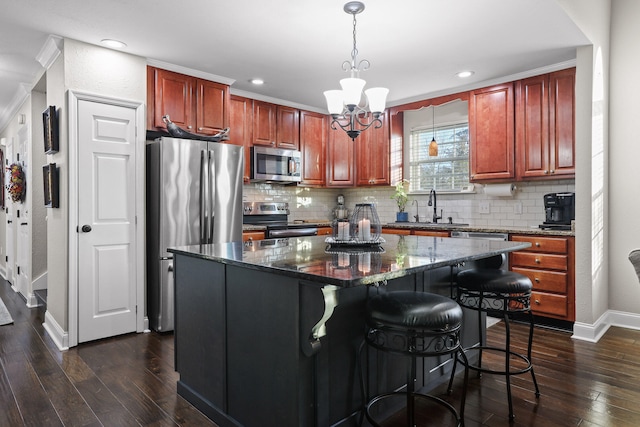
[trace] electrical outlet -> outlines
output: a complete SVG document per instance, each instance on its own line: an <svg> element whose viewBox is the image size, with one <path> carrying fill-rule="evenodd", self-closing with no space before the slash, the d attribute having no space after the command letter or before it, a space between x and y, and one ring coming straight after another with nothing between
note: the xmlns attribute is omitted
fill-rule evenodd
<svg viewBox="0 0 640 427"><path fill-rule="evenodd" d="M516 203L514 207L514 213L518 215L522 215L523 211L523 207L522 202L516 202Z"/></svg>
<svg viewBox="0 0 640 427"><path fill-rule="evenodd" d="M479 203L479 213L484 214L489 214L490 212L490 204L488 201L484 201Z"/></svg>

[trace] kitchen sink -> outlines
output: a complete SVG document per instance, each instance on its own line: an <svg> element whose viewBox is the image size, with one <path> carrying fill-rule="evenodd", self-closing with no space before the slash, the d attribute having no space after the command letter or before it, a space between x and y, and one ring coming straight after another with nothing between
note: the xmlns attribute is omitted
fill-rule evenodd
<svg viewBox="0 0 640 427"><path fill-rule="evenodd" d="M441 223L425 222L413 222L409 224L412 224L417 226L438 227L462 227L469 226L469 224L467 223L451 223L445 222Z"/></svg>

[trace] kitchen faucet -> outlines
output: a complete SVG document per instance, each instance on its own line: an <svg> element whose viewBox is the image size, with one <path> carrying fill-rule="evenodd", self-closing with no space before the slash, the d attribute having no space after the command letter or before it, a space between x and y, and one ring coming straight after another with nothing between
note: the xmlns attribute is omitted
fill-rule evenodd
<svg viewBox="0 0 640 427"><path fill-rule="evenodd" d="M435 189L431 189L430 192L428 202L428 206L433 206L434 213L433 214L433 220L432 218L433 223L437 223L437 220L442 218L442 208L440 216L437 215L437 198Z"/></svg>
<svg viewBox="0 0 640 427"><path fill-rule="evenodd" d="M419 204L417 199L414 199L412 203L416 205L416 215L414 215L416 222L419 222Z"/></svg>

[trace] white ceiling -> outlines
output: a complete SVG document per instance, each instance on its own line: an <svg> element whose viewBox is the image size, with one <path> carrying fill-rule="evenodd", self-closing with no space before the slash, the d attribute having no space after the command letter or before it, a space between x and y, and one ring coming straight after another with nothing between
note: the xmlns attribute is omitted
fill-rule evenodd
<svg viewBox="0 0 640 427"><path fill-rule="evenodd" d="M232 92L244 91L325 112L324 90L338 88L338 80L346 76L341 67L343 61L350 59L352 44L352 16L342 11L346 0L97 0L4 0L0 17L0 131L15 109L16 99L29 90L43 70L36 59L50 33L96 45L105 37L126 42L124 52L233 80ZM462 89L574 61L576 47L590 43L554 0L365 0L366 10L357 16L357 44L360 59L369 59L372 68L361 74L369 87L384 86L390 89L388 103L392 105ZM454 74L466 69L474 70L475 74L464 82ZM262 87L252 86L248 81L256 76L267 81Z"/></svg>

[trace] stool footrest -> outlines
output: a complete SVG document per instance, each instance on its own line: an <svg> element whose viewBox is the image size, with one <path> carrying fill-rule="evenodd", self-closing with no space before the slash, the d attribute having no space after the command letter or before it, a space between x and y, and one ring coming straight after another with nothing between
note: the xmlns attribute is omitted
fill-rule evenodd
<svg viewBox="0 0 640 427"><path fill-rule="evenodd" d="M509 354L520 359L526 363L526 367L508 371L498 371L471 364L471 362L467 365L469 369L479 372L500 375L520 375L531 371L532 367L532 364L528 357L519 353L509 351ZM488 346L477 346L463 349L465 354L471 351L483 351L507 353L507 350L503 348ZM457 356L460 363L465 364L465 362Z"/></svg>
<svg viewBox="0 0 640 427"><path fill-rule="evenodd" d="M463 421L458 412L450 403L439 397L422 393L414 392L413 394L414 398L420 398L432 401L446 408L455 418L457 427L463 426ZM407 392L401 391L397 391L378 395L368 402L365 407L365 415L368 421L375 426L381 426L372 418L374 417L369 413L373 405L385 399L396 396L403 396L407 399Z"/></svg>

